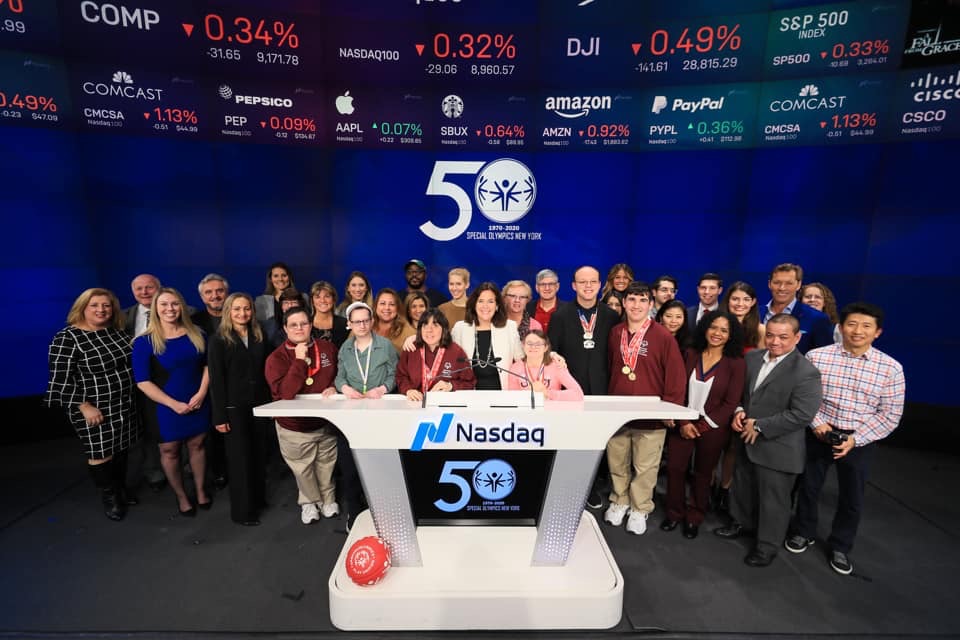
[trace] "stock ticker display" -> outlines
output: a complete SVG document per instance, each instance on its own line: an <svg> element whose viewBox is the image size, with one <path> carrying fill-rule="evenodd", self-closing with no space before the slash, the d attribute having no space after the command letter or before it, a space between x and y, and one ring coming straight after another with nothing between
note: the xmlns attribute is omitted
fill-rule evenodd
<svg viewBox="0 0 960 640"><path fill-rule="evenodd" d="M886 0L828 3L781 0L646 2L622 0L463 1L453 0L214 2L178 0L0 0L0 125L328 148L521 151L697 149L841 144L954 137L960 129L960 3L943 0Z"/></svg>

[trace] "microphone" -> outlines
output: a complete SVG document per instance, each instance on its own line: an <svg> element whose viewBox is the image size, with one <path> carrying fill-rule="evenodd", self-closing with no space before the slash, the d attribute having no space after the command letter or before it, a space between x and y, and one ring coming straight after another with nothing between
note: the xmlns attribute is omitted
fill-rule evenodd
<svg viewBox="0 0 960 640"><path fill-rule="evenodd" d="M507 368L504 368L497 365L502 359L501 357L494 357L487 360L482 360L478 358L474 359L470 359L465 357L459 357L457 360L458 363L470 362L470 366L463 369L479 366L482 368L490 366L500 371L519 378L525 381L530 392L531 409L535 409L535 393L532 384L532 382L526 374L519 374Z"/></svg>

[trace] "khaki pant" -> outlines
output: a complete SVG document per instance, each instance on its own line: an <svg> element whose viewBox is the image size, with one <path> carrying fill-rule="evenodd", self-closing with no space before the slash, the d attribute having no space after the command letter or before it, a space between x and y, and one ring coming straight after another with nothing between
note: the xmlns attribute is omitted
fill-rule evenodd
<svg viewBox="0 0 960 640"><path fill-rule="evenodd" d="M325 427L313 432L299 432L286 429L276 424L280 452L295 477L299 491L298 504L303 505L309 503L329 504L335 502L335 486L332 478L337 458L337 437Z"/></svg>
<svg viewBox="0 0 960 640"><path fill-rule="evenodd" d="M606 449L608 464L611 476L612 488L609 498L610 502L616 504L628 504L632 510L649 514L654 510L653 498L666 432L663 428L647 430L628 427L623 427L608 440Z"/></svg>

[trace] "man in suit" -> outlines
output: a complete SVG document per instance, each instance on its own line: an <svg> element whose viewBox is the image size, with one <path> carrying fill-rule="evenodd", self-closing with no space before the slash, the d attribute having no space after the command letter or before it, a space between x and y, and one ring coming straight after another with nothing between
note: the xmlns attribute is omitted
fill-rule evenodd
<svg viewBox="0 0 960 640"><path fill-rule="evenodd" d="M219 327L223 312L224 303L229 293L229 284L224 277L216 273L208 273L198 284L198 292L205 307L191 314L191 319L194 324L202 329L208 342ZM218 431L212 423L207 435L205 450L206 454L207 468L213 479L214 487L218 490L224 489L228 484L225 434Z"/></svg>
<svg viewBox="0 0 960 640"><path fill-rule="evenodd" d="M156 492L162 490L166 483L166 479L160 463L158 439L159 434L148 429L131 452L130 461L131 475L142 476L152 490ZM146 329L149 318L149 311L153 298L162 285L160 281L155 275L144 273L136 276L131 283L131 289L136 302L133 306L124 309L126 331L133 337L140 334ZM136 390L138 410L142 410L142 392ZM140 424L146 424L142 419ZM139 477L134 480L139 483Z"/></svg>
<svg viewBox="0 0 960 640"><path fill-rule="evenodd" d="M618 314L604 304L598 304L598 295L601 290L600 272L592 266L583 266L575 271L572 287L576 293L576 301L559 306L549 321L548 336L553 350L563 356L570 372L580 385L585 395L607 395L609 380L608 349L608 337L611 330L619 321ZM603 504L603 490L609 474L603 459L587 504L592 508L601 508Z"/></svg>
<svg viewBox="0 0 960 640"><path fill-rule="evenodd" d="M124 309L126 331L134 338L145 330L147 325L150 307L154 296L161 287L161 283L155 275L144 273L136 276L131 283L131 289L136 302L133 306Z"/></svg>
<svg viewBox="0 0 960 640"><path fill-rule="evenodd" d="M206 335L208 341L219 327L223 312L223 305L230 292L227 280L221 275L214 273L209 273L198 283L198 292L205 307L192 314L191 319L193 323L201 328Z"/></svg>
<svg viewBox="0 0 960 640"><path fill-rule="evenodd" d="M756 536L756 544L743 561L751 567L766 567L772 562L786 535L790 518L791 494L797 477L804 469L806 431L820 406L822 396L821 373L796 349L801 337L798 319L782 313L771 317L766 324L765 349L751 351L746 356L747 373L742 406L735 412L732 426L741 439L736 464L730 507L732 519L727 526L715 530L715 534L724 538L735 538L747 534Z"/></svg>
<svg viewBox="0 0 960 640"><path fill-rule="evenodd" d="M719 305L719 297L723 290L721 277L715 273L705 273L699 279L697 288L699 300L699 304L687 306L687 320L688 330L692 336L696 328L698 322L705 314L717 309Z"/></svg>
<svg viewBox="0 0 960 640"><path fill-rule="evenodd" d="M797 292L802 288L803 270L799 264L784 263L777 266L772 270L768 284L772 297L766 308L766 313L763 318L764 324L777 313L789 313L798 319L801 336L797 349L804 355L809 350L833 344L833 327L828 317L823 313L797 300Z"/></svg>

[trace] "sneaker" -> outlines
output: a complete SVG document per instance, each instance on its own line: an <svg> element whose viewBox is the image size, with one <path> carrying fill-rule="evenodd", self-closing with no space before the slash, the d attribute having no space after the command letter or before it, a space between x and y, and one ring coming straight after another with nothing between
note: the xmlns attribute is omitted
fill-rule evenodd
<svg viewBox="0 0 960 640"><path fill-rule="evenodd" d="M614 526L621 526L629 508L628 505L624 505L611 503L607 509L604 516L604 521Z"/></svg>
<svg viewBox="0 0 960 640"><path fill-rule="evenodd" d="M812 538L808 538L798 535L791 535L784 543L785 549L796 554L802 553L809 547L815 544L815 540Z"/></svg>
<svg viewBox="0 0 960 640"><path fill-rule="evenodd" d="M320 510L321 515L325 518L331 518L335 516L339 515L339 505L335 502L331 502L333 503L323 504Z"/></svg>
<svg viewBox="0 0 960 640"><path fill-rule="evenodd" d="M320 519L320 516L316 504L312 503L308 503L301 506L301 520L303 524L309 524Z"/></svg>
<svg viewBox="0 0 960 640"><path fill-rule="evenodd" d="M647 514L632 510L630 510L626 526L627 531L636 535L642 535L645 533L647 524Z"/></svg>
<svg viewBox="0 0 960 640"><path fill-rule="evenodd" d="M590 493L587 499L587 507L594 509L598 509L602 508L603 504L603 499L602 495L600 491L593 489Z"/></svg>
<svg viewBox="0 0 960 640"><path fill-rule="evenodd" d="M829 563L833 570L842 575L848 575L852 573L853 569L852 565L845 553L837 551L832 551Z"/></svg>

